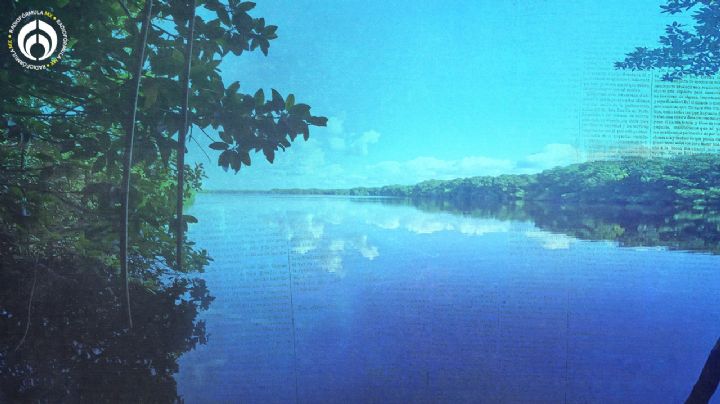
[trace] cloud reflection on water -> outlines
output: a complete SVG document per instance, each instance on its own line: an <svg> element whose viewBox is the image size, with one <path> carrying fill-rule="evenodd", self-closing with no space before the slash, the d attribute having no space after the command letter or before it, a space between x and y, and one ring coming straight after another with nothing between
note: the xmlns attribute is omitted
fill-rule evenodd
<svg viewBox="0 0 720 404"><path fill-rule="evenodd" d="M312 255L313 259L317 266L330 273L343 276L344 264L349 256L356 256L368 261L373 261L381 256L382 250L378 240L374 240L368 235L378 231L404 231L423 236L427 236L442 232L454 232L470 237L480 237L492 234L517 232L539 242L543 248L554 250L568 248L578 240L566 235L542 231L531 223L527 222L474 217L442 212L430 212L419 210L411 206L396 205L390 206L375 200L343 200L323 198L308 198L298 197L293 205L297 208L281 212L270 208L265 222L267 226L284 237L288 242L291 253L306 256Z"/></svg>

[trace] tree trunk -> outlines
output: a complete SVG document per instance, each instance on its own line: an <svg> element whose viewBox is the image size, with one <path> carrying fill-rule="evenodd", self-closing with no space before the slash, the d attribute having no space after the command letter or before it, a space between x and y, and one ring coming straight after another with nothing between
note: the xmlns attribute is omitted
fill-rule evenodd
<svg viewBox="0 0 720 404"><path fill-rule="evenodd" d="M719 338L715 345L712 349L708 357L700 375L690 395L685 403L688 404L693 404L708 403L716 390L720 381L720 340Z"/></svg>
<svg viewBox="0 0 720 404"><path fill-rule="evenodd" d="M183 75L183 83L184 93L181 110L183 124L179 132L178 138L177 159L177 196L176 247L176 267L178 271L182 271L183 265L183 255L184 227L183 223L184 183L184 174L186 139L189 126L188 119L189 112L190 72L191 67L194 32L196 0L190 0L189 21L189 31L187 40L185 56L186 60Z"/></svg>
<svg viewBox="0 0 720 404"><path fill-rule="evenodd" d="M133 328L132 316L130 304L128 264L128 230L130 179L133 160L133 151L137 111L137 107L140 84L145 58L145 51L152 10L152 0L146 0L143 12L144 14L140 36L136 50L137 57L136 62L136 69L133 78L133 92L131 97L130 112L130 118L126 129L128 133L125 138L124 153L123 175L121 187L122 191L120 227L120 264L124 287L124 291L125 299L124 303L127 315L127 319L129 328Z"/></svg>

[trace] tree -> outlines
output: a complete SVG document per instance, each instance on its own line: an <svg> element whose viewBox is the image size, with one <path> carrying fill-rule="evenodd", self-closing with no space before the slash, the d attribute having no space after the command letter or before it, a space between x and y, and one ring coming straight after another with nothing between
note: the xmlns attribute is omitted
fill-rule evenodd
<svg viewBox="0 0 720 404"><path fill-rule="evenodd" d="M310 126L324 126L327 119L311 115L309 106L274 90L266 100L263 90L243 94L238 83L223 83L218 67L222 59L258 49L266 55L278 28L250 15L254 2L203 0L192 2L161 0L0 0L0 26L9 27L15 18L28 9L48 10L62 20L68 31L68 47L62 60L45 71L23 69L7 52L0 52L0 277L8 290L5 314L0 315L0 328L6 331L0 345L0 381L0 402L5 398L56 397L95 401L117 400L170 401L176 396L172 375L177 366L173 359L205 338L201 323L194 320L198 310L205 309L211 299L204 288L170 276L174 267L181 271L202 271L210 259L208 253L181 239L189 224L198 220L182 213L182 205L201 188L203 165L186 166L182 158L186 148L210 143L220 166L236 173L258 153L273 163L277 151L286 149L300 135L307 140ZM87 349L77 364L31 356L46 346L57 347L57 329ZM86 367L99 376L97 396L82 396L83 383L96 383L81 376ZM116 329L118 321L131 325L129 291L133 291L136 328ZM133 399L133 381L141 376L148 382ZM41 386L23 391L22 385ZM59 359L73 353L57 352ZM179 136L189 133L186 144ZM149 347L158 351L147 355Z"/></svg>
<svg viewBox="0 0 720 404"><path fill-rule="evenodd" d="M206 251L193 249L193 242L186 242L177 253L174 232L178 225L184 230L196 219L177 210L177 191L185 201L201 188L202 166L187 167L179 156L187 147L176 138L185 124L183 109L183 71L188 60L181 50L187 45L189 36L188 16L191 6L182 1L154 0L150 11L146 47L139 47L145 0L30 1L0 0L0 25L7 26L27 7L36 7L56 14L68 29L69 43L63 59L46 71L25 70L4 52L0 54L0 179L0 233L6 241L0 254L18 257L17 265L35 262L44 263L42 273L67 271L56 259L70 250L114 267L126 266L129 278L150 288L157 274L168 271L181 258L183 271L201 270L209 259ZM309 126L324 126L327 119L311 115L309 106L273 90L266 100L263 89L242 94L239 83L224 83L218 71L222 58L255 50L268 54L270 42L277 37L277 27L249 14L255 3L238 1L198 0L195 8L203 8L195 20L192 61L189 72L188 127L212 140L191 135L186 139L199 147L204 139L217 154L217 164L236 173L259 152L272 163L278 150L285 150L298 136L309 137ZM142 75L131 74L138 65L138 49L147 49ZM118 108L133 103L137 88L137 108ZM119 242L117 235L128 233L128 243Z"/></svg>
<svg viewBox="0 0 720 404"><path fill-rule="evenodd" d="M661 69L665 72L662 79L670 81L680 79L686 75L695 76L711 76L717 73L720 68L720 58L718 54L720 47L720 3L716 0L668 0L666 4L660 6L664 13L675 14L695 10L692 17L695 22L694 28L690 29L678 22L674 22L665 28L666 35L659 37L660 47L652 49L640 47L628 54L625 60L616 63L616 68L636 70Z"/></svg>
<svg viewBox="0 0 720 404"><path fill-rule="evenodd" d="M660 37L661 47L653 49L639 48L628 54L624 61L616 63L616 68L637 70L658 69L664 70L663 80L672 81L681 79L685 76L714 76L720 69L720 3L716 0L668 0L666 5L661 5L664 13L675 14L695 10L692 17L696 24L690 29L676 22L666 27L666 35ZM720 381L720 341L719 338L710 354L698 380L686 402L691 403L706 403L714 393Z"/></svg>

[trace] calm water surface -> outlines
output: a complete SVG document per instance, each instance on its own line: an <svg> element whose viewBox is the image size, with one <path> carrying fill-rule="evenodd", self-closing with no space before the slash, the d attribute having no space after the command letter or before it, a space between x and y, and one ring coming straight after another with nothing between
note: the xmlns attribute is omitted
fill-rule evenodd
<svg viewBox="0 0 720 404"><path fill-rule="evenodd" d="M621 247L611 241L585 241L543 230L529 221L498 220L439 211L431 212L379 200L332 197L296 197L201 194L191 212L202 220L191 228L190 238L216 259L202 276L215 300L201 316L205 321L210 341L181 357L177 389L187 402L573 402L638 402L659 403L684 401L720 333L720 256L667 250L663 247Z"/></svg>

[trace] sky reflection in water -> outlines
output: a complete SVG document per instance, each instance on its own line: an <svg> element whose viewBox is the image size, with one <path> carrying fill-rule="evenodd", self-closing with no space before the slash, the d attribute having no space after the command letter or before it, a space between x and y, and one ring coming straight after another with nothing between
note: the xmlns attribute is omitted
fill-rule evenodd
<svg viewBox="0 0 720 404"><path fill-rule="evenodd" d="M191 229L191 236L216 259L203 276L216 301L200 316L206 320L209 343L181 357L178 392L189 402L352 402L512 401L517 402L680 402L686 397L719 333L720 297L712 287L719 279L717 255L671 251L662 246L623 248L613 241L586 241L536 226L532 220L506 220L422 209L390 201L331 198L202 194L192 209L204 219Z"/></svg>

